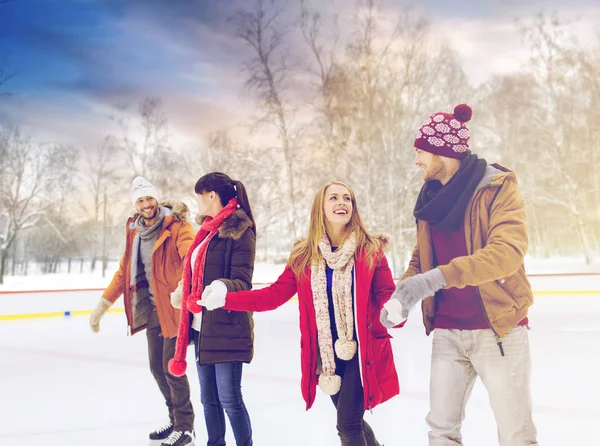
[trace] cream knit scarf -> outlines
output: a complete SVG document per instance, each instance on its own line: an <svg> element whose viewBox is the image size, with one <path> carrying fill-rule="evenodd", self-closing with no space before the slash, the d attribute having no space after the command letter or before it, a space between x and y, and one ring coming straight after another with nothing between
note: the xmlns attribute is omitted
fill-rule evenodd
<svg viewBox="0 0 600 446"><path fill-rule="evenodd" d="M313 262L311 269L311 285L315 310L318 335L318 343L322 367L322 371L319 377L319 385L326 394L335 395L341 388L341 377L335 374L335 360L329 311L329 303L327 291L326 264L333 270L332 291L335 324L338 334L338 339L335 344L335 353L339 359L347 361L353 358L356 353L357 345L353 338L354 328L353 300L352 291L352 271L354 264L354 257L356 246L356 238L353 233L334 253L326 235L320 240L319 247L322 257Z"/></svg>

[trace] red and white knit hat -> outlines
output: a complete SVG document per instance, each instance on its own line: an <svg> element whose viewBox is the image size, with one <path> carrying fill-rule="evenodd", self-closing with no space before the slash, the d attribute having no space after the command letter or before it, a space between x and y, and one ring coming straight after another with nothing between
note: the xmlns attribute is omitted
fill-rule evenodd
<svg viewBox="0 0 600 446"><path fill-rule="evenodd" d="M440 156L457 159L461 159L466 156L469 150L468 144L470 136L468 128L463 124L470 120L472 116L472 108L466 104L460 104L455 107L453 114L441 112L436 113L431 116L426 124L419 129L417 137L414 143L414 147Z"/></svg>

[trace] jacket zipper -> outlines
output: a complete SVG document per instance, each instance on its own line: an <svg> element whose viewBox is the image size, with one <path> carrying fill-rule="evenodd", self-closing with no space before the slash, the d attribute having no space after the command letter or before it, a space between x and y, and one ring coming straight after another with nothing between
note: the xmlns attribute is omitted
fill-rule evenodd
<svg viewBox="0 0 600 446"><path fill-rule="evenodd" d="M129 297L130 298L126 298L124 292L124 305L126 316L127 323L126 336L131 336L133 320L132 297L133 299L132 293L137 292L131 290L132 286L131 285L131 272L132 252L132 246L134 239L135 235L127 229L126 240L126 250L125 255L128 256L129 260L127 267L129 271L124 275L128 282L124 285L130 290ZM129 229L129 220L127 226Z"/></svg>
<svg viewBox="0 0 600 446"><path fill-rule="evenodd" d="M483 312L486 318L486 320L491 330L492 330L501 355L503 357L505 356L501 339L492 325L487 314L483 300L478 285L475 288L481 304ZM470 239L471 243L469 255L473 255L473 211L475 199L473 199L469 213L470 221L469 219L470 227ZM497 191L494 196L490 205L490 209L498 193Z"/></svg>

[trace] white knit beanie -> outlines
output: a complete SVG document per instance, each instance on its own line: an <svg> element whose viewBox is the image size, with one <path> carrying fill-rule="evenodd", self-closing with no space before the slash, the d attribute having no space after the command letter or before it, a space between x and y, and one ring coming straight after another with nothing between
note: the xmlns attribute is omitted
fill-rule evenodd
<svg viewBox="0 0 600 446"><path fill-rule="evenodd" d="M134 205L139 198L148 196L154 198L159 201L158 193L155 187L151 184L144 178L138 175L133 181L131 189L131 198Z"/></svg>

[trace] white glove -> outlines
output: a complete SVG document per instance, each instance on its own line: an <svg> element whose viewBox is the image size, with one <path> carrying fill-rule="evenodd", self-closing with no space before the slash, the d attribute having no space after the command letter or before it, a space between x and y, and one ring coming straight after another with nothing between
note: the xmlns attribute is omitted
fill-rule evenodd
<svg viewBox="0 0 600 446"><path fill-rule="evenodd" d="M213 310L225 306L227 290L225 283L219 280L215 280L208 286L204 290L202 295L202 299L197 301L197 304L204 306L208 310Z"/></svg>
<svg viewBox="0 0 600 446"><path fill-rule="evenodd" d="M182 305L182 295L183 283L183 279L179 281L178 286L171 294L170 297L171 304L174 308L179 309L181 309Z"/></svg>
<svg viewBox="0 0 600 446"><path fill-rule="evenodd" d="M113 304L105 298L101 298L96 307L93 311L90 317L90 325L91 329L94 333L98 333L100 329L99 325L100 321L104 315Z"/></svg>
<svg viewBox="0 0 600 446"><path fill-rule="evenodd" d="M404 311L401 303L396 299L390 299L384 305L381 311L380 318L382 324L388 328L391 328L398 325L402 323L406 320L408 315L408 311Z"/></svg>

